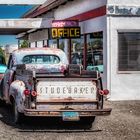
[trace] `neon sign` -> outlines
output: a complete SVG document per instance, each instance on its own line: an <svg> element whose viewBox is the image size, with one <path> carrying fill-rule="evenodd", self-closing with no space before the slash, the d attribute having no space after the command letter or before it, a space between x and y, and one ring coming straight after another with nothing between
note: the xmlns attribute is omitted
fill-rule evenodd
<svg viewBox="0 0 140 140"><path fill-rule="evenodd" d="M51 28L51 38L53 39L62 38L60 39L69 38L80 38L80 33L81 35L80 28L81 27L58 27L60 28L56 27L58 28Z"/></svg>

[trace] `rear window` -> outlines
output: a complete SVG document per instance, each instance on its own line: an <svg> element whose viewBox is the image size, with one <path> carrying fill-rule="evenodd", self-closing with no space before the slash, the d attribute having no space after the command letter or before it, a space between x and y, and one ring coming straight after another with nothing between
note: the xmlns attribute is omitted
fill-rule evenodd
<svg viewBox="0 0 140 140"><path fill-rule="evenodd" d="M60 62L60 58L58 56L54 55L28 55L23 58L23 63L26 64L58 64Z"/></svg>

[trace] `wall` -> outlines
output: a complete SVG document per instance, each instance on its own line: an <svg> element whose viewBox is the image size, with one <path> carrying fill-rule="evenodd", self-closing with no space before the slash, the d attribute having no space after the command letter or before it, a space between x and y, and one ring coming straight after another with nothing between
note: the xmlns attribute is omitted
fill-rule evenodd
<svg viewBox="0 0 140 140"><path fill-rule="evenodd" d="M33 42L41 40L47 40L48 38L48 30L46 29L42 29L44 30L40 30L29 34L29 42Z"/></svg>
<svg viewBox="0 0 140 140"><path fill-rule="evenodd" d="M128 6L136 6L140 5L140 0L107 0L107 4L110 5L115 5Z"/></svg>
<svg viewBox="0 0 140 140"><path fill-rule="evenodd" d="M108 17L107 19L108 23L107 28L108 28L107 33L108 33L108 37L107 44L108 44L107 48L108 57L107 61L108 65L108 76L107 78L108 82L108 88L110 89L111 93L111 100L140 100L140 72L127 73L123 74L118 72L118 31L139 31L140 33L140 18L134 17Z"/></svg>
<svg viewBox="0 0 140 140"><path fill-rule="evenodd" d="M63 19L71 17L75 15L77 15L81 13L85 13L84 12L92 10L102 6L106 5L106 0L78 0L69 2L65 5L59 6L59 8L55 10L54 15L55 19Z"/></svg>

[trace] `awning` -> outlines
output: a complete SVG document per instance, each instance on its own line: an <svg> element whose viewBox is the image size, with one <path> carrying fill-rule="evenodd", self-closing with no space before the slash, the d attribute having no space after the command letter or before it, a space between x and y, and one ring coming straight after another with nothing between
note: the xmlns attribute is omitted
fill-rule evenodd
<svg viewBox="0 0 140 140"><path fill-rule="evenodd" d="M51 27L51 23L53 19L54 18L25 18L23 19L0 19L0 35L16 35L20 33L26 32L32 29L40 29L49 28Z"/></svg>

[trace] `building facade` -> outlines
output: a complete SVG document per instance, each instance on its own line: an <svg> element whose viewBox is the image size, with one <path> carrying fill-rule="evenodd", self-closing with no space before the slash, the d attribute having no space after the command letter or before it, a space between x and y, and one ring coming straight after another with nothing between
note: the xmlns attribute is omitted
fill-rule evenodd
<svg viewBox="0 0 140 140"><path fill-rule="evenodd" d="M45 46L56 47L63 49L67 54L69 58L69 63L75 63L82 64L85 69L89 69L91 70L96 68L101 71L103 71L103 81L104 87L110 90L109 100L140 100L140 88L139 84L140 78L140 1L138 0L99 0L57 0L49 1L49 0L41 6L23 16L27 18L38 17L47 18L51 18L55 20L78 20L81 31L81 37L76 39L52 39L49 34L49 25L47 29L36 30L29 32L26 35L31 47L41 47Z"/></svg>

